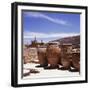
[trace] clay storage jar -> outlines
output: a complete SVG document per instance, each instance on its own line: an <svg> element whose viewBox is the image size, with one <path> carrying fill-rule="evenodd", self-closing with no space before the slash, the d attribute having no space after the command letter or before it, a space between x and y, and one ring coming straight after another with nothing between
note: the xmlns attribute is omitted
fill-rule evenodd
<svg viewBox="0 0 90 90"><path fill-rule="evenodd" d="M37 48L37 51L39 62L40 65L36 66L37 67L43 67L47 66L47 62L46 53L46 47L45 46L41 46Z"/></svg>
<svg viewBox="0 0 90 90"><path fill-rule="evenodd" d="M73 52L72 55L72 62L73 66L76 70L80 72L80 52Z"/></svg>
<svg viewBox="0 0 90 90"><path fill-rule="evenodd" d="M58 66L59 60L60 62L60 57L61 49L60 49L58 44L56 43L49 43L47 47L46 54L48 62L48 67L45 69L51 69L59 67Z"/></svg>
<svg viewBox="0 0 90 90"><path fill-rule="evenodd" d="M66 70L70 69L72 58L72 45L70 44L62 44L64 45L60 45L61 49L61 63L62 67L59 69Z"/></svg>

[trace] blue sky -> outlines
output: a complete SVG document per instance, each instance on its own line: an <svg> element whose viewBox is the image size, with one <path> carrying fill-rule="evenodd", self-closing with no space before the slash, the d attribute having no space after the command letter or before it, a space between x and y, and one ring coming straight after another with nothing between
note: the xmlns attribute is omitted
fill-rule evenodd
<svg viewBox="0 0 90 90"><path fill-rule="evenodd" d="M80 14L63 13L61 12L58 13L54 12L34 12L28 11L24 11L22 12L23 16L23 25L24 41L25 43L29 43L30 41L34 39L35 35L38 41L42 40L46 42L50 41L51 40L59 39L59 38L71 36L78 35L80 34Z"/></svg>

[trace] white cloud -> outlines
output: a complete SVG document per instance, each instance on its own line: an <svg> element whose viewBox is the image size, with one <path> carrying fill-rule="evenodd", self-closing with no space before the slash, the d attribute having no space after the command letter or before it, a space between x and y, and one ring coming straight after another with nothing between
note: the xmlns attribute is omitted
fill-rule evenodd
<svg viewBox="0 0 90 90"><path fill-rule="evenodd" d="M66 20L54 18L50 17L47 15L41 13L33 12L28 12L24 14L28 15L26 16L37 18L42 18L47 20L53 23L59 24L62 25L69 26L70 25Z"/></svg>
<svg viewBox="0 0 90 90"><path fill-rule="evenodd" d="M79 35L79 33L44 33L32 32L24 32L24 39L34 38L36 36L38 38L58 38L56 37L60 38L64 37L73 36Z"/></svg>

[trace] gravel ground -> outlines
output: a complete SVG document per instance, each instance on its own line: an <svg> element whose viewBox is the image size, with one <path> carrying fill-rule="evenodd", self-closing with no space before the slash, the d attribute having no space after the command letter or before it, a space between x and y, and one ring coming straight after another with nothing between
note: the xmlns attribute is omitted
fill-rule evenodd
<svg viewBox="0 0 90 90"><path fill-rule="evenodd" d="M30 63L28 63L26 64L23 65L24 70L23 68L24 73L27 72L28 72L30 71L26 69L34 69L39 71L41 73L31 73L28 75L22 78L25 79L30 79L43 78L51 78L56 77L54 78L59 77L75 77L80 76L79 73L80 72L70 72L67 70L64 71L55 69L49 70L45 70L42 68L36 68L35 66L39 65L38 64Z"/></svg>

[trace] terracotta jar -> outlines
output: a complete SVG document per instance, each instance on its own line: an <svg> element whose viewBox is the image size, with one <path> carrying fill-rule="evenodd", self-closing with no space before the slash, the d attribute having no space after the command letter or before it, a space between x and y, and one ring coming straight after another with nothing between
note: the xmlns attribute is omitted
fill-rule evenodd
<svg viewBox="0 0 90 90"><path fill-rule="evenodd" d="M46 47L39 47L37 48L37 52L39 63L41 65L35 66L38 67L43 67L47 66L48 62L47 64L46 52Z"/></svg>
<svg viewBox="0 0 90 90"><path fill-rule="evenodd" d="M61 49L60 49L58 44L56 43L49 43L47 47L46 54L48 62L48 67L44 68L47 69L49 69L52 68L50 69L57 68L60 61L60 57Z"/></svg>
<svg viewBox="0 0 90 90"><path fill-rule="evenodd" d="M72 45L70 44L64 44L60 46L61 48L61 63L62 67L59 69L65 70L69 70L71 66L72 56Z"/></svg>
<svg viewBox="0 0 90 90"><path fill-rule="evenodd" d="M72 53L72 62L73 66L76 70L80 72L80 53Z"/></svg>

